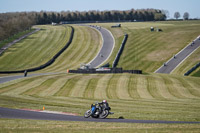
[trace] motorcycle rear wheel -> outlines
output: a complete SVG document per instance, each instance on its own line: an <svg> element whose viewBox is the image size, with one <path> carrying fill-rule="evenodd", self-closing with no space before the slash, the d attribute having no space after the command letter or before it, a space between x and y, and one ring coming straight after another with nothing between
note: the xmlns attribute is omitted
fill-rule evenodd
<svg viewBox="0 0 200 133"><path fill-rule="evenodd" d="M108 110L104 110L99 116L99 118L104 119L109 115L109 111Z"/></svg>

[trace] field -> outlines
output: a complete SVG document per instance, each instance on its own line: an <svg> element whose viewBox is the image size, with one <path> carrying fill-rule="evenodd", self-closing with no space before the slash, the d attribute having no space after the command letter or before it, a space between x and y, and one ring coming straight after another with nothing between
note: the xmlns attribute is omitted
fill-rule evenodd
<svg viewBox="0 0 200 133"><path fill-rule="evenodd" d="M74 36L73 40L71 44L63 54L57 59L53 65L41 71L44 72L67 72L67 69L75 69L79 68L82 63L86 63L85 64L89 62L96 56L102 45L101 44L102 41L101 38L100 34L95 30L88 27L73 25L74 29L75 29Z"/></svg>
<svg viewBox="0 0 200 133"><path fill-rule="evenodd" d="M69 38L69 35L71 31L70 27L62 26L57 27L55 28L51 26L37 26L37 27L42 29L40 31L36 33L17 43L4 52L3 55L0 56L0 60L1 64L0 65L0 71L18 70L36 67L45 63L55 55L67 42Z"/></svg>
<svg viewBox="0 0 200 133"><path fill-rule="evenodd" d="M118 67L122 67L125 69L140 69L146 72L153 72L159 68L162 64L172 57L193 40L200 35L200 26L199 21L186 21L184 22L151 22L125 23L121 23L123 28L110 28L110 26L115 25L111 23L107 24L101 24L101 26L107 27L113 34L116 40L116 45L119 47L116 47L116 51L118 50L123 38L123 34L126 33L130 36L129 37L119 62ZM182 75L190 69L193 65L199 61L198 54L199 56L199 51L192 55L196 59L188 60L187 65L189 61L189 66L183 70L184 69L176 70L180 72L175 73ZM150 32L150 27L159 28L163 30L163 32ZM115 58L111 58L110 65L114 59Z"/></svg>
<svg viewBox="0 0 200 133"><path fill-rule="evenodd" d="M108 61L111 65L119 48L125 32L129 34L129 37L123 53L120 59L118 67L122 67L125 69L143 69L144 75L126 74L66 74L67 69L75 69L79 67L81 63L87 63L96 55L101 47L101 37L96 30L75 25L71 25L75 28L74 38L72 43L64 53L55 61L53 65L37 72L39 73L56 72L54 75L39 76L20 79L2 84L0 84L0 107L16 108L20 109L24 108L35 109L41 109L44 105L46 110L70 112L77 113L82 116L86 110L90 108L90 104L96 101L100 101L103 99L107 99L112 109L116 113L108 118L117 118L121 116L127 119L148 120L192 121L200 121L200 88L199 77L188 76L188 77L181 76L190 68L199 61L199 49L188 58L170 75L152 73L166 61L183 48L200 34L200 26L199 21L187 21L183 22L164 22L122 23L122 28L110 28L113 23L97 24L109 29L114 35L116 44L113 53ZM25 120L0 119L1 131L7 132L11 131L26 132L66 132L81 132L102 132L101 128L104 126L106 132L189 132L198 132L200 128L199 124L137 124L115 123L64 122ZM52 38L52 46L49 42L49 49L55 52L37 52L38 56L45 57L43 62L40 62L36 55L34 61L40 64L47 61L52 56L66 43L69 38L70 28L59 26L41 26L44 30L32 35L35 36L41 36L41 32L48 31L50 37L57 37L51 34L50 29L60 34L57 38L64 43L57 43L55 47ZM12 54L9 53L13 48L0 57L0 62L10 59L14 64L8 62L0 65L0 70L16 70L29 67L33 60L27 57L26 64L20 67L20 61L15 61L13 54L17 57L25 50L25 46L29 44L25 43L22 46L19 42L15 47L20 46L18 50L14 50ZM36 46L38 47L28 52L32 54L44 44L46 48L49 39L48 35L42 42L38 41ZM163 29L163 32L150 32L149 28L151 26ZM40 39L26 39L20 43L28 41L35 41ZM58 44L62 44L62 46L57 47ZM68 32L64 37L64 32ZM61 35L64 39L59 39ZM198 73L198 69L197 71L193 73Z"/></svg>
<svg viewBox="0 0 200 133"><path fill-rule="evenodd" d="M168 132L172 133L183 132L199 132L200 128L198 124L135 124L115 123L104 123L84 122L65 122L55 121L57 122L52 121L48 121L28 120L15 120L5 119L2 121L0 121L0 132L5 132L3 133L12 132L18 132L22 133L33 132L43 132L47 133L51 132L56 133L95 133L100 133L104 132L115 133L120 133L124 132L129 133L144 133L164 132L168 133Z"/></svg>
<svg viewBox="0 0 200 133"><path fill-rule="evenodd" d="M69 112L78 113L79 115L83 115L84 111L88 109L93 102L103 99L107 99L116 114L114 117L124 116L126 118L132 119L159 120L200 121L200 117L199 113L200 109L200 101L199 78L184 77L163 75L143 75L121 74L93 75L69 74L61 74L57 75L43 76L23 79L0 85L0 98L1 100L0 107L21 108L41 109L45 105L47 110L52 110Z"/></svg>

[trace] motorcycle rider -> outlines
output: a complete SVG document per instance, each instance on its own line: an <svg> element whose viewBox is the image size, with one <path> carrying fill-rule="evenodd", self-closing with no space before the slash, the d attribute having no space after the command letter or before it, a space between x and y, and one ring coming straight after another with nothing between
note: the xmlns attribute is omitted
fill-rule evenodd
<svg viewBox="0 0 200 133"><path fill-rule="evenodd" d="M99 104L100 106L106 108L104 109L109 108L110 108L108 103L107 100L104 100L100 103Z"/></svg>
<svg viewBox="0 0 200 133"><path fill-rule="evenodd" d="M101 113L103 108L105 109L109 108L110 111L111 107L110 109L108 102L106 101L108 100L104 100L100 103L96 102L96 104L100 105L96 107L99 107L95 109L97 110L93 111L97 113L97 114ZM93 105L94 104L90 105L93 106Z"/></svg>

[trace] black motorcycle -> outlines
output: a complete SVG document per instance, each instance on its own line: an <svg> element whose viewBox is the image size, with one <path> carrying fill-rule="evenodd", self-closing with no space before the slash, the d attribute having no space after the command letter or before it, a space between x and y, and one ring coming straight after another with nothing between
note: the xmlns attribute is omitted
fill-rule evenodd
<svg viewBox="0 0 200 133"><path fill-rule="evenodd" d="M92 118L96 118L105 119L108 115L115 114L112 112L110 112L111 108L104 105L101 105L97 103L96 104L92 104L91 107L91 109L85 112L84 116L85 118L89 118L91 116Z"/></svg>

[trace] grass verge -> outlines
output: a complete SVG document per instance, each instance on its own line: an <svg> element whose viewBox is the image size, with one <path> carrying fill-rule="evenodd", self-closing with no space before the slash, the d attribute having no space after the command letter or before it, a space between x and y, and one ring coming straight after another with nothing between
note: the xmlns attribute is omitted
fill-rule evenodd
<svg viewBox="0 0 200 133"><path fill-rule="evenodd" d="M131 124L123 123L104 123L84 122L72 122L52 121L31 120L27 120L7 119L0 119L0 132L5 132L3 133L12 132L18 132L22 133L31 132L42 132L49 133L47 132L64 133L69 133L67 132L74 133L78 132L85 133L102 133L100 132L119 133L123 132L130 133L141 133L148 132L146 133L161 132L168 132L172 133L183 132L199 132L200 130L200 125L198 124L141 124L135 123Z"/></svg>

